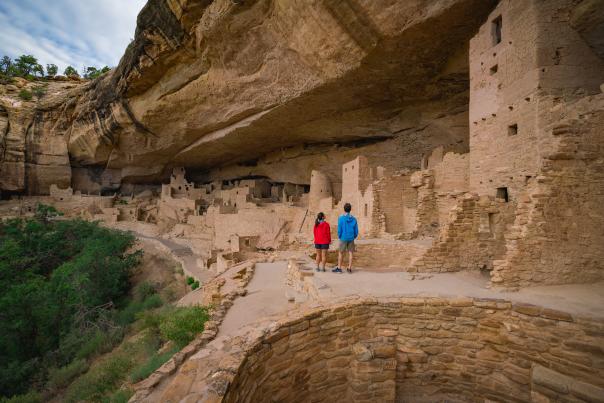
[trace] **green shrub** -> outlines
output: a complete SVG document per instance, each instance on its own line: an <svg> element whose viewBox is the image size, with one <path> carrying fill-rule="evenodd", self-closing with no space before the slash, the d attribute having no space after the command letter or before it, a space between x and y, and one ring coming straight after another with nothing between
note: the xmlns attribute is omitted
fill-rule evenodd
<svg viewBox="0 0 604 403"><path fill-rule="evenodd" d="M30 101L32 99L33 95L30 91L24 88L22 89L21 89L18 95L20 98L26 101Z"/></svg>
<svg viewBox="0 0 604 403"><path fill-rule="evenodd" d="M111 394L107 399L103 399L103 402L112 403L127 403L134 393L134 391L130 389L121 389Z"/></svg>
<svg viewBox="0 0 604 403"><path fill-rule="evenodd" d="M189 276L186 279L187 286L188 285L192 285L195 281L195 279L193 277Z"/></svg>
<svg viewBox="0 0 604 403"><path fill-rule="evenodd" d="M146 310L158 308L162 306L164 302L159 294L155 294L147 297L143 302L143 310Z"/></svg>
<svg viewBox="0 0 604 403"><path fill-rule="evenodd" d="M40 99L41 98L47 93L47 90L45 86L35 86L32 91L33 95L37 97L36 98Z"/></svg>
<svg viewBox="0 0 604 403"><path fill-rule="evenodd" d="M178 347L183 347L193 340L195 335L203 331L205 322L210 318L206 308L195 306L196 307L177 308L173 310L170 315L166 315L161 321L159 325L160 333L163 339L173 341Z"/></svg>
<svg viewBox="0 0 604 403"><path fill-rule="evenodd" d="M192 291L193 290L198 289L200 285L199 281L196 281L191 284Z"/></svg>
<svg viewBox="0 0 604 403"><path fill-rule="evenodd" d="M147 310L157 308L163 305L163 301L160 295L156 294L152 294L154 295L147 296L144 301L133 300L122 310L117 314L117 321L120 325L125 326L129 325L139 318L141 313Z"/></svg>
<svg viewBox="0 0 604 403"><path fill-rule="evenodd" d="M116 330L105 332L97 331L85 339L85 340L76 354L76 359L83 359L102 354L110 351L122 340L123 334L122 329L114 329Z"/></svg>
<svg viewBox="0 0 604 403"><path fill-rule="evenodd" d="M70 385L65 396L65 401L69 402L90 401L97 401L102 399L105 395L118 387L122 382L133 362L130 356L126 354L116 354L98 365L90 369L88 372L77 379Z"/></svg>
<svg viewBox="0 0 604 403"><path fill-rule="evenodd" d="M145 363L137 367L131 372L130 377L130 382L135 383L145 379L166 362L174 355L175 351L174 349L160 354L156 353L151 356Z"/></svg>
<svg viewBox="0 0 604 403"><path fill-rule="evenodd" d="M26 394L18 395L14 396L10 398L6 398L0 399L0 403L41 403L43 400L41 394L37 392L33 391Z"/></svg>
<svg viewBox="0 0 604 403"><path fill-rule="evenodd" d="M49 377L48 386L54 389L61 389L65 387L71 383L77 376L87 371L88 367L87 361L83 359L76 359L71 363L63 367L56 369L50 370Z"/></svg>
<svg viewBox="0 0 604 403"><path fill-rule="evenodd" d="M145 281L143 281L134 288L134 295L136 300L141 301L145 300L145 298L154 294L157 292L155 286L149 282Z"/></svg>

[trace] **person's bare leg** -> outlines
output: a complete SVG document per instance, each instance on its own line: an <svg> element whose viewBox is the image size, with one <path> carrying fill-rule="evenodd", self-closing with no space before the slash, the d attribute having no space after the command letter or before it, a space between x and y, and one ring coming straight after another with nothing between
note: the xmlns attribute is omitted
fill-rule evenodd
<svg viewBox="0 0 604 403"><path fill-rule="evenodd" d="M342 266L342 262L343 258L342 253L339 249L338 252L338 266L336 267L341 268Z"/></svg>
<svg viewBox="0 0 604 403"><path fill-rule="evenodd" d="M349 256L348 269L351 273L352 272L353 256L353 252L349 250L348 256Z"/></svg>
<svg viewBox="0 0 604 403"><path fill-rule="evenodd" d="M316 249L316 260L317 270L319 270L322 257L322 251L320 249Z"/></svg>
<svg viewBox="0 0 604 403"><path fill-rule="evenodd" d="M327 252L329 251L325 250L322 250L322 268L324 272L326 268Z"/></svg>

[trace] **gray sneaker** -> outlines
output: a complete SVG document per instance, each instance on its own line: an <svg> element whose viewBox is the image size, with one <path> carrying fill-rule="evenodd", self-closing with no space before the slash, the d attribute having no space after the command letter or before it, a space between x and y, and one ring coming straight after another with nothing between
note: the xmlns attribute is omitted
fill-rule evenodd
<svg viewBox="0 0 604 403"><path fill-rule="evenodd" d="M343 271L338 267L336 267L336 268L332 270L332 272L337 273L343 273Z"/></svg>

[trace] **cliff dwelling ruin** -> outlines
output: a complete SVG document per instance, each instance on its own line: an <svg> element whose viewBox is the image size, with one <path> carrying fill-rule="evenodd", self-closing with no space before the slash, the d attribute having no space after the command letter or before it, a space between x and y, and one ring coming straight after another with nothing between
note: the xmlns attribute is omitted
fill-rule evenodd
<svg viewBox="0 0 604 403"><path fill-rule="evenodd" d="M127 230L163 245L202 286L183 301L214 305L213 326L135 388L131 401L178 402L424 402L449 401L604 402L604 120L604 4L601 0L301 1L184 1L150 0L139 15L136 36L116 68L92 82L69 86L57 82L55 94L35 104L17 100L11 89L0 89L0 217L32 216L38 203L53 205L67 216L100 221L106 226ZM314 272L312 236L317 213L324 212L337 241L337 220L349 202L360 227L353 276ZM278 289L263 302L248 288L257 286L260 294ZM329 268L338 260L335 241L328 254ZM259 283L264 269L274 273Z"/></svg>

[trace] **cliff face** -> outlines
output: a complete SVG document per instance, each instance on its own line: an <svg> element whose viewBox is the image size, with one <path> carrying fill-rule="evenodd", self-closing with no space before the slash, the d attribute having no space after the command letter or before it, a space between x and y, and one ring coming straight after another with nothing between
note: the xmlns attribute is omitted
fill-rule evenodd
<svg viewBox="0 0 604 403"><path fill-rule="evenodd" d="M34 106L17 106L5 97L0 105L1 189L32 194L47 192L49 183L70 184L83 190L118 187L122 182L145 182L157 180L174 164L197 170L202 178L251 175L284 176L297 183L308 179L312 167L340 164L350 150L362 148L370 159L388 159L400 166L418 166L422 154L437 144L460 150L467 149L467 101L468 79L467 43L496 2L480 0L408 1L380 0L314 1L150 0L140 13L135 38L126 51L118 67L96 81L61 93L56 99ZM273 169L289 158L304 169L277 172ZM333 158L321 156L328 150ZM280 158L274 155L288 149Z"/></svg>

